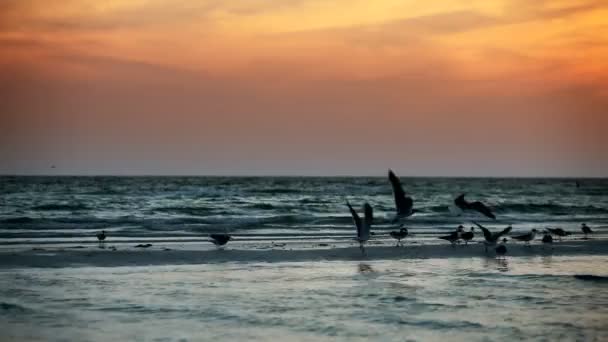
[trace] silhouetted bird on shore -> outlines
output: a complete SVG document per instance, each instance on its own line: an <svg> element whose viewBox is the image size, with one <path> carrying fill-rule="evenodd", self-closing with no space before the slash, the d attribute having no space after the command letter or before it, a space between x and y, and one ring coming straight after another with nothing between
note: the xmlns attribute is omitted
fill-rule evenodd
<svg viewBox="0 0 608 342"><path fill-rule="evenodd" d="M465 241L465 245L467 245L469 241L471 241L474 237L474 232L475 228L471 226L470 231L461 233L461 238Z"/></svg>
<svg viewBox="0 0 608 342"><path fill-rule="evenodd" d="M396 209L396 214L391 222L394 223L399 222L403 218L408 217L419 211L413 208L413 201L411 197L407 196L403 188L399 178L395 175L393 171L389 169L388 176L392 187L394 198L395 205Z"/></svg>
<svg viewBox="0 0 608 342"><path fill-rule="evenodd" d="M581 230L583 233L586 239L588 238L588 234L592 234L593 232L590 227L587 226L586 223L583 223L581 226Z"/></svg>
<svg viewBox="0 0 608 342"><path fill-rule="evenodd" d="M532 241L535 238L537 231L536 229L531 229L533 230L529 233L521 235L513 236L512 235L512 239L519 240L517 241L522 241L526 243L526 245L529 245L531 240Z"/></svg>
<svg viewBox="0 0 608 342"><path fill-rule="evenodd" d="M507 239L505 238L503 238L502 243L498 245L495 249L496 255L501 257L505 255L506 255L507 251L506 245Z"/></svg>
<svg viewBox="0 0 608 342"><path fill-rule="evenodd" d="M366 202L363 208L365 216L363 222L357 213L352 207L348 201L346 203L350 211L355 225L357 230L357 236L356 240L359 242L361 251L364 256L366 255L364 244L369 240L371 227L373 220L373 210L371 206Z"/></svg>
<svg viewBox="0 0 608 342"><path fill-rule="evenodd" d="M553 242L553 238L551 234L549 232L545 231L541 241L542 241L543 245L551 245L552 247Z"/></svg>
<svg viewBox="0 0 608 342"><path fill-rule="evenodd" d="M571 235L571 233L566 231L561 228L545 228L553 235L554 235L558 236L560 241L562 240L562 237Z"/></svg>
<svg viewBox="0 0 608 342"><path fill-rule="evenodd" d="M99 242L103 242L106 238L106 235L105 231L101 231L103 232L97 234L96 236Z"/></svg>
<svg viewBox="0 0 608 342"><path fill-rule="evenodd" d="M494 233L490 231L485 227L478 223L474 221L472 222L477 225L482 231L484 235L485 240L484 243L485 247L485 251L487 252L488 246L494 246L496 245L498 240L504 235L508 234L512 229L511 225L510 225L506 228L500 232L498 232Z"/></svg>
<svg viewBox="0 0 608 342"><path fill-rule="evenodd" d="M492 212L486 205L479 201L469 202L465 200L465 194L462 194L454 200L454 204L463 211L471 210L476 211L491 219L496 219L495 215Z"/></svg>
<svg viewBox="0 0 608 342"><path fill-rule="evenodd" d="M402 243L400 241L408 236L408 229L404 227L401 227L399 231L391 231L389 234L391 237L397 240L397 246Z"/></svg>
<svg viewBox="0 0 608 342"><path fill-rule="evenodd" d="M457 229L457 230L448 235L439 237L439 239L442 239L448 241L453 245L451 246L455 246L455 243L461 239L461 235L464 229L464 228L461 224Z"/></svg>
<svg viewBox="0 0 608 342"><path fill-rule="evenodd" d="M217 233L213 234L210 234L209 236L211 240L212 243L219 247L226 245L232 238L230 234L224 233Z"/></svg>

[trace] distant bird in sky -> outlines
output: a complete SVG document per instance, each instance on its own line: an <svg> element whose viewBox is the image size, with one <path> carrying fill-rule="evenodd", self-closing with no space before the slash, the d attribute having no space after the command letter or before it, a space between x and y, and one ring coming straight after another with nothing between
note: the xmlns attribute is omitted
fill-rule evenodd
<svg viewBox="0 0 608 342"><path fill-rule="evenodd" d="M506 245L507 239L505 238L503 238L502 243L498 245L495 249L496 255L501 257L505 255L506 255L507 251Z"/></svg>
<svg viewBox="0 0 608 342"><path fill-rule="evenodd" d="M395 223L402 219L410 216L419 211L413 208L413 201L411 197L407 196L403 188L399 178L397 177L393 171L389 169L388 174L389 180L391 184L393 192L396 209L396 214L391 223Z"/></svg>
<svg viewBox="0 0 608 342"><path fill-rule="evenodd" d="M366 255L364 244L369 240L371 227L373 220L373 210L371 206L366 202L363 207L364 215L364 220L362 220L357 213L352 207L348 201L346 203L349 209L353 219L355 225L357 230L357 236L356 240L359 242L362 255Z"/></svg>
<svg viewBox="0 0 608 342"><path fill-rule="evenodd" d="M208 235L210 238L212 243L219 247L226 245L232 238L230 234L224 233L216 233Z"/></svg>
<svg viewBox="0 0 608 342"><path fill-rule="evenodd" d="M588 238L588 234L592 234L593 232L590 227L587 226L586 223L583 223L581 226L581 230L583 233L586 239Z"/></svg>
<svg viewBox="0 0 608 342"><path fill-rule="evenodd" d="M465 241L465 245L474 238L474 232L475 228L471 226L470 231L461 233L461 238Z"/></svg>
<svg viewBox="0 0 608 342"><path fill-rule="evenodd" d="M514 236L511 237L516 240L525 242L528 246L530 243L530 241L534 240L535 237L537 233L537 231L536 229L532 229L530 233Z"/></svg>
<svg viewBox="0 0 608 342"><path fill-rule="evenodd" d="M408 229L402 226L401 227L399 231L391 231L389 234L391 237L397 240L397 245L398 247L401 243L401 240L407 237L408 235Z"/></svg>
<svg viewBox="0 0 608 342"><path fill-rule="evenodd" d="M561 228L545 228L553 235L554 235L558 236L560 241L563 239L561 238L567 236L571 235L571 233L566 231Z"/></svg>
<svg viewBox="0 0 608 342"><path fill-rule="evenodd" d="M510 225L502 231L494 233L490 231L485 227L478 223L474 221L472 222L477 225L482 231L484 235L485 240L484 244L486 253L487 251L488 246L494 246L496 245L498 240L504 235L508 234L512 229L511 225Z"/></svg>
<svg viewBox="0 0 608 342"><path fill-rule="evenodd" d="M453 232L448 235L444 236L440 236L439 239L442 239L448 241L454 246L457 241L461 239L461 235L464 229L464 228L461 224L457 229L457 230Z"/></svg>
<svg viewBox="0 0 608 342"><path fill-rule="evenodd" d="M471 202L465 201L465 194L461 194L461 195L457 197L454 201L454 203L457 207L463 211L471 210L476 211L491 219L496 219L495 215L492 213L491 209L481 202L479 201Z"/></svg>

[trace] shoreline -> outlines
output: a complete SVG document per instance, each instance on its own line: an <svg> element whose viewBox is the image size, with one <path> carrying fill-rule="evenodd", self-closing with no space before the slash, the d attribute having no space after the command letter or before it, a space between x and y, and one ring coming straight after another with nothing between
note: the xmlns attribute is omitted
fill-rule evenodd
<svg viewBox="0 0 608 342"><path fill-rule="evenodd" d="M114 250L110 248L102 249L87 249L65 248L47 249L41 248L19 251L0 251L0 269L25 268L100 267L141 266L206 264L234 262L245 263L265 262L269 263L319 261L361 261L409 259L427 259L495 257L494 249L490 249L485 254L483 244L478 243L466 246L411 244L403 247L370 245L366 247L367 256L362 256L358 246L329 248L325 247L290 249L289 246L241 249L228 247L224 250L172 249L157 247L146 249L133 248ZM530 248L522 244L507 244L507 257L515 257L597 255L608 255L608 239L603 240L573 240L554 243L553 248L539 244L532 244Z"/></svg>

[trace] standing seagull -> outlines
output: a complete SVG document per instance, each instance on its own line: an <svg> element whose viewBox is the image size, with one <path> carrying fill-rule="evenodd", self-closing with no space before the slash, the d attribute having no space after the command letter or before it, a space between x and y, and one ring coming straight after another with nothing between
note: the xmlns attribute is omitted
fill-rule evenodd
<svg viewBox="0 0 608 342"><path fill-rule="evenodd" d="M461 238L465 241L465 245L467 245L469 241L471 241L474 237L474 232L475 228L471 226L470 231L466 232L464 232L461 234Z"/></svg>
<svg viewBox="0 0 608 342"><path fill-rule="evenodd" d="M503 238L502 243L498 245L495 249L496 255L501 257L505 255L507 252L506 244L507 240L506 238Z"/></svg>
<svg viewBox="0 0 608 342"><path fill-rule="evenodd" d="M388 176L392 187L396 209L396 215L392 221L392 223L397 223L400 219L408 217L418 211L417 209L413 209L413 201L411 197L407 196L404 190L398 177L394 173L393 171L389 169Z"/></svg>
<svg viewBox="0 0 608 342"><path fill-rule="evenodd" d="M106 234L105 231L101 231L103 232L97 234L96 236L99 242L102 243L103 243L106 238Z"/></svg>
<svg viewBox="0 0 608 342"><path fill-rule="evenodd" d="M556 235L558 236L560 241L562 240L562 237L571 235L571 233L566 231L561 228L546 228L552 235Z"/></svg>
<svg viewBox="0 0 608 342"><path fill-rule="evenodd" d="M543 246L546 245L551 245L551 247L553 242L553 238L552 236L549 232L545 231L542 240Z"/></svg>
<svg viewBox="0 0 608 342"><path fill-rule="evenodd" d="M509 233L512 229L511 225L510 225L506 228L500 232L494 233L491 232L486 228L480 224L474 221L472 222L477 225L482 231L484 235L485 240L484 244L486 253L487 251L488 246L495 246L497 242L500 238L502 236Z"/></svg>
<svg viewBox="0 0 608 342"><path fill-rule="evenodd" d="M353 218L354 223L357 229L357 236L356 240L359 242L362 255L366 256L366 253L364 247L365 242L369 241L370 235L370 231L373 220L373 210L371 206L366 202L363 207L365 216L363 222L357 213L352 207L348 201L346 203L350 211Z"/></svg>
<svg viewBox="0 0 608 342"><path fill-rule="evenodd" d="M454 200L454 204L459 208L464 211L469 210L473 210L479 212L487 217L492 219L496 219L495 215L492 212L486 205L479 201L469 202L465 200L465 194L462 194Z"/></svg>
<svg viewBox="0 0 608 342"><path fill-rule="evenodd" d="M464 228L461 224L457 229L457 230L448 235L439 237L439 239L442 239L450 242L454 248L456 242L459 240L460 240L462 232L463 232Z"/></svg>
<svg viewBox="0 0 608 342"><path fill-rule="evenodd" d="M581 229L585 237L583 238L588 239L588 234L592 234L593 232L590 227L587 226L586 223L584 223L581 225Z"/></svg>
<svg viewBox="0 0 608 342"><path fill-rule="evenodd" d="M408 233L408 229L404 227L402 225L399 231L391 231L389 234L391 237L397 240L397 245L398 247L401 243L401 240L407 237Z"/></svg>
<svg viewBox="0 0 608 342"><path fill-rule="evenodd" d="M225 245L232 239L231 235L230 235L226 233L217 233L213 234L208 235L210 236L211 242L217 246L218 248Z"/></svg>
<svg viewBox="0 0 608 342"><path fill-rule="evenodd" d="M520 241L524 241L528 246L530 245L530 241L534 240L535 236L536 236L537 230L535 229L531 229L533 230L529 233L521 235L516 236L512 236L513 239Z"/></svg>

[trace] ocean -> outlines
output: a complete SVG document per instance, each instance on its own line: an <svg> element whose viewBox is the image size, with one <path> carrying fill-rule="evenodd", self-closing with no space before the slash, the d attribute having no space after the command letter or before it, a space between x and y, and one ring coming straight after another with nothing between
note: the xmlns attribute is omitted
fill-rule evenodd
<svg viewBox="0 0 608 342"><path fill-rule="evenodd" d="M324 178L288 177L0 177L0 341L242 341L369 341L505 341L520 340L551 341L608 341L608 179L566 179L499 179L401 178L404 187L420 212L404 221L410 232L403 248L386 234L398 227L390 222L394 213L391 188L386 177L346 177ZM548 248L536 241L529 247L510 240L508 255L502 259L484 251L479 234L470 245L453 247L436 237L454 230L460 223L471 227L473 219L495 231L513 224L513 235L547 227L561 227L574 234ZM349 201L359 210L366 200L374 207L374 223L367 256L362 256L354 240L355 232L345 201ZM459 193L488 204L497 216L497 221L469 214L460 215L449 206ZM222 250L208 242L208 234L228 232L236 238ZM584 240L579 227L585 221L595 232L589 240ZM100 245L94 234L105 229L108 241ZM143 243L153 244L148 248L135 247Z"/></svg>
<svg viewBox="0 0 608 342"><path fill-rule="evenodd" d="M209 233L226 231L240 237L240 241L279 241L307 240L342 241L353 237L352 219L344 202L348 199L359 211L365 200L374 207L374 230L380 232L394 229L390 222L395 212L390 185L386 177L332 177L322 178L294 177L0 177L0 247L20 245L34 246L47 244L62 245L95 243L95 233L104 229L115 243L184 243L204 240ZM459 224L471 225L471 219L499 227L513 224L513 232L528 232L531 228L559 227L579 233L581 223L585 222L601 234L608 232L608 179L579 179L579 188L573 179L531 179L403 178L402 182L406 192L414 198L414 207L421 211L406 221L409 229L420 238L431 237L453 230ZM454 197L465 192L469 201L480 200L490 206L497 216L496 222L480 217L457 216L450 210Z"/></svg>

